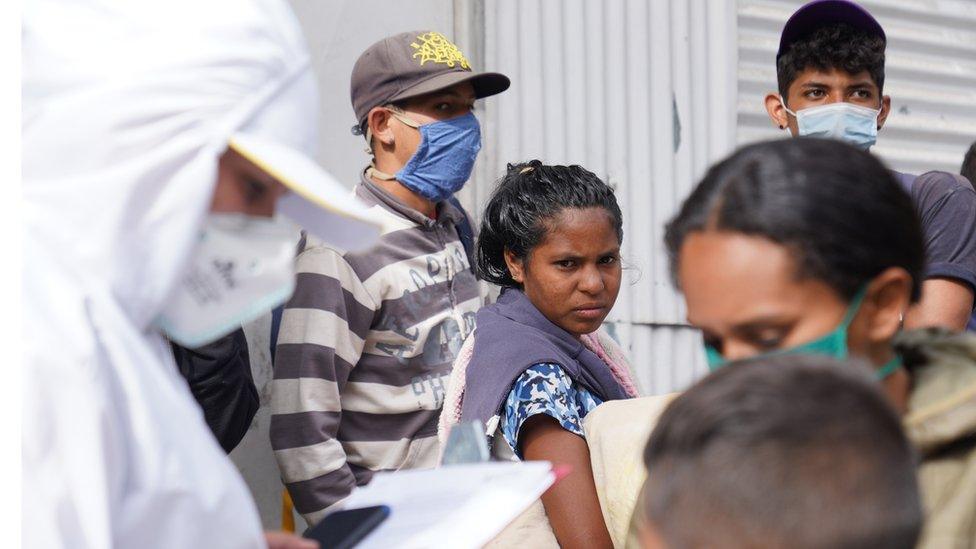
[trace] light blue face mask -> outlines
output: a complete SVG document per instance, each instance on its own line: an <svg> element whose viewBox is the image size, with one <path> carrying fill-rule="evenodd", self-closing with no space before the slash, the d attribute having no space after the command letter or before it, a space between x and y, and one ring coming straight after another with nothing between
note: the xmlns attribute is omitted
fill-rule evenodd
<svg viewBox="0 0 976 549"><path fill-rule="evenodd" d="M753 358L795 354L803 354L826 355L838 360L845 360L848 356L847 336L849 327L861 305L866 293L866 288L862 288L855 297L851 303L841 323L831 332L817 339L795 347L773 351L759 355ZM728 363L715 347L706 344L705 348L707 361L709 369L713 371ZM875 372L876 377L880 380L889 376L902 365L901 358L897 356Z"/></svg>
<svg viewBox="0 0 976 549"><path fill-rule="evenodd" d="M442 121L421 125L394 111L393 115L402 122L417 129L421 135L421 141L417 149L406 165L394 175L395 179L412 191L433 202L445 200L461 189L470 177L474 164L481 147L480 125L473 113Z"/></svg>
<svg viewBox="0 0 976 549"><path fill-rule="evenodd" d="M785 101L781 98L785 110L796 118L800 136L840 139L862 150L867 150L876 143L878 125L878 117L881 111L844 102L838 102L820 106L806 108L795 112L786 107Z"/></svg>

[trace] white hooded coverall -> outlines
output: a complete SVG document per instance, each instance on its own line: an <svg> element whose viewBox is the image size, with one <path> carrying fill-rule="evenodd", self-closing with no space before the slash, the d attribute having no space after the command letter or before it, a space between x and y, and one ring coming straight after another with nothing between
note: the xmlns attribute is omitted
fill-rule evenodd
<svg viewBox="0 0 976 549"><path fill-rule="evenodd" d="M304 39L284 0L34 0L24 5L23 64L24 329L26 356L23 368L23 541L25 547L240 548L265 546L259 518L247 486L210 433L165 343L153 323L191 253L209 206L216 179L217 162L231 134L269 109L276 113L267 131L314 155L316 102L293 101L309 94L282 94L283 88L313 86Z"/></svg>

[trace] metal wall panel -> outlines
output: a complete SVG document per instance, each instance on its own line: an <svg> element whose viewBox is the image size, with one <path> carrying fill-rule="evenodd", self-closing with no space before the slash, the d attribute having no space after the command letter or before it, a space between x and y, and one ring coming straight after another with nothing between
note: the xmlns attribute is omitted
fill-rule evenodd
<svg viewBox="0 0 976 549"><path fill-rule="evenodd" d="M607 329L628 351L635 369L638 386L642 394L650 395L668 393L683 390L707 372L700 332L685 326L619 322L606 324Z"/></svg>
<svg viewBox="0 0 976 549"><path fill-rule="evenodd" d="M615 187L624 215L624 260L629 266L619 300L609 319L633 354L645 391L668 392L682 387L704 371L697 332L681 326L684 321L683 303L672 287L662 242L664 225L708 165L729 151L735 143L736 50L733 0L486 0L483 6L485 68L507 73L513 80L512 89L488 101L479 114L484 128L484 147L475 178L462 197L473 213L480 212L496 180L504 174L507 163L537 158L547 163L584 165Z"/></svg>
<svg viewBox="0 0 976 549"><path fill-rule="evenodd" d="M976 0L863 0L862 4L880 21L887 35L885 93L892 97L891 113L873 150L896 169L911 173L921 173L935 169L958 173L965 150L976 138ZM775 54L783 24L805 0L739 0L738 9L739 42L738 143L785 135L771 124L763 106L763 95L776 89Z"/></svg>

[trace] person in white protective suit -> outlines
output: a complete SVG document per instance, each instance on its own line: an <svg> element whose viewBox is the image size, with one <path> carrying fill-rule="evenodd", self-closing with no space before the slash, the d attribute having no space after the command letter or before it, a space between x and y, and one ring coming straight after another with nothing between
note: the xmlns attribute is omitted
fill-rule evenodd
<svg viewBox="0 0 976 549"><path fill-rule="evenodd" d="M299 537L262 533L255 505L241 477L214 439L177 368L164 336L189 347L220 337L286 299L294 285L293 256L299 231L288 219L338 246L354 250L368 247L380 233L370 213L309 159L316 147L317 93L303 37L284 0L78 0L62 1L36 0L25 5L23 27L23 108L24 326L26 355L23 372L23 538L25 547L232 548L306 546Z"/></svg>

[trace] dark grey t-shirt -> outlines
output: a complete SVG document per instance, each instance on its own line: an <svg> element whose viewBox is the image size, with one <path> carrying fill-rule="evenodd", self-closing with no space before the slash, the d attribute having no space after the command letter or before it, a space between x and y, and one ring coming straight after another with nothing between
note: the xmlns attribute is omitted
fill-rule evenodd
<svg viewBox="0 0 976 549"><path fill-rule="evenodd" d="M950 278L965 282L976 292L976 192L964 178L947 172L933 171L917 176L894 172L901 183L910 194L922 224L927 262L925 278L941 277Z"/></svg>

